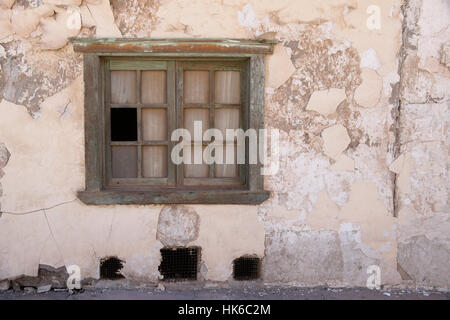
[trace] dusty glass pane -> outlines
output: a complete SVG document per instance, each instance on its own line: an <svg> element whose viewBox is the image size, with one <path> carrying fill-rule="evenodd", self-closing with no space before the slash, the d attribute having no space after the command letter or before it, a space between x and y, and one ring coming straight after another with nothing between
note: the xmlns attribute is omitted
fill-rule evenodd
<svg viewBox="0 0 450 320"><path fill-rule="evenodd" d="M215 71L215 102L222 104L240 104L240 71Z"/></svg>
<svg viewBox="0 0 450 320"><path fill-rule="evenodd" d="M226 129L238 129L240 126L239 119L240 121L240 109L225 109L221 108L215 110L214 119L215 128L220 129L223 135L223 139L226 140Z"/></svg>
<svg viewBox="0 0 450 320"><path fill-rule="evenodd" d="M145 104L162 104L166 103L166 71L141 71L141 102Z"/></svg>
<svg viewBox="0 0 450 320"><path fill-rule="evenodd" d="M184 71L184 80L183 84L184 88L184 103L209 103L209 71Z"/></svg>
<svg viewBox="0 0 450 320"><path fill-rule="evenodd" d="M223 178L227 177L229 178L234 177L238 177L237 153L236 144L224 144L223 151L223 164L215 164L214 171L214 176L218 178ZM228 162L226 158L227 154L232 160Z"/></svg>
<svg viewBox="0 0 450 320"><path fill-rule="evenodd" d="M136 103L136 71L111 71L111 102L119 104Z"/></svg>
<svg viewBox="0 0 450 320"><path fill-rule="evenodd" d="M143 177L151 178L160 177L167 177L167 146L143 146L142 149L142 173Z"/></svg>
<svg viewBox="0 0 450 320"><path fill-rule="evenodd" d="M167 113L166 109L142 108L142 134L143 140L148 141L163 141L167 140Z"/></svg>
<svg viewBox="0 0 450 320"><path fill-rule="evenodd" d="M202 123L202 135L208 128L209 130L209 109L187 108L184 111L184 128L188 130L190 132L192 141L200 141L203 139L195 139L194 136L194 121L201 121Z"/></svg>
<svg viewBox="0 0 450 320"><path fill-rule="evenodd" d="M192 164L185 164L184 167L184 176L187 178L204 178L209 176L209 165L205 164L203 161L203 157L202 157L205 146L203 146L199 143L200 144L193 144L191 148L191 156L190 163ZM196 147L200 151L199 155L201 158L201 164L194 164L194 160L195 154L194 154ZM187 153L184 153L184 163L187 163L188 158L187 157Z"/></svg>
<svg viewBox="0 0 450 320"><path fill-rule="evenodd" d="M112 178L137 178L137 146L111 146L112 156Z"/></svg>

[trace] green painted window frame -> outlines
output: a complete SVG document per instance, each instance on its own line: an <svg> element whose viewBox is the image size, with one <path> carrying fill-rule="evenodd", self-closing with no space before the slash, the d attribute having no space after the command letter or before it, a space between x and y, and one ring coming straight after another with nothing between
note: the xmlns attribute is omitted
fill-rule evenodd
<svg viewBox="0 0 450 320"><path fill-rule="evenodd" d="M111 188L106 185L105 154L105 69L110 58L131 60L136 59L181 60L205 61L209 60L222 61L235 60L246 61L248 79L247 83L248 105L245 111L247 115L247 128L264 129L265 58L265 54L271 54L276 41L270 40L214 39L104 39L76 38L71 40L75 51L84 53L84 81L85 85L84 98L85 148L85 190L78 191L78 198L87 205L140 204L259 204L268 199L270 192L264 190L264 180L261 174L261 164L247 164L246 185L233 188L224 188L211 186L206 189L185 187L181 188L164 186L145 189L132 187Z"/></svg>

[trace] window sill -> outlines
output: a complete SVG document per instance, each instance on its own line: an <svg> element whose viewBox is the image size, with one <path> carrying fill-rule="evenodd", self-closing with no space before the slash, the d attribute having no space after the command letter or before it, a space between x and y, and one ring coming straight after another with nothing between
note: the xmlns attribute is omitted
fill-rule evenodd
<svg viewBox="0 0 450 320"><path fill-rule="evenodd" d="M78 192L78 198L84 203L90 205L103 205L126 204L142 205L147 204L238 204L253 205L260 204L271 196L269 191L229 190L173 191L125 191L103 190L101 191L82 191Z"/></svg>

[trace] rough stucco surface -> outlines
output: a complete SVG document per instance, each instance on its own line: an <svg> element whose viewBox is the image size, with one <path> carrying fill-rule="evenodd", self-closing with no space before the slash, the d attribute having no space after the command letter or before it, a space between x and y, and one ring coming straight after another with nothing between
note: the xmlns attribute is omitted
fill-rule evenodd
<svg viewBox="0 0 450 320"><path fill-rule="evenodd" d="M365 286L369 265L380 265L382 284L449 288L450 213L448 201L450 182L448 178L450 57L449 3L445 0L380 1L362 0L286 0L276 1L208 0L142 0L0 1L0 202L3 213L0 217L0 280L37 275L39 265L58 267L78 264L84 278L98 278L100 258L114 255L125 261L123 273L127 278L156 283L159 279L160 249L165 245L201 246L202 276L206 281L228 281L231 277L233 260L243 255L255 255L263 258L263 282L303 285ZM84 152L82 56L73 52L68 36L93 37L200 37L239 38L274 37L280 41L266 65L265 127L280 130L280 166L278 174L265 177L265 188L271 191L271 198L259 206L86 206L76 199L76 191L84 189ZM380 29L369 29L367 8L374 3L380 7Z"/></svg>

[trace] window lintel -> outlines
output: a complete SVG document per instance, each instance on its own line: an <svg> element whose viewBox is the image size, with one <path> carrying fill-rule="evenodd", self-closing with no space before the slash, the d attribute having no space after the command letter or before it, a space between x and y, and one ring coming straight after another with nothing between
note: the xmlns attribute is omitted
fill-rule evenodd
<svg viewBox="0 0 450 320"><path fill-rule="evenodd" d="M215 39L189 38L169 38L165 39L155 38L70 38L75 52L90 53L96 53L104 55L109 54L120 54L145 55L158 53L171 54L182 53L187 54L191 53L198 54L273 54L273 47L277 44L277 40L271 39Z"/></svg>

